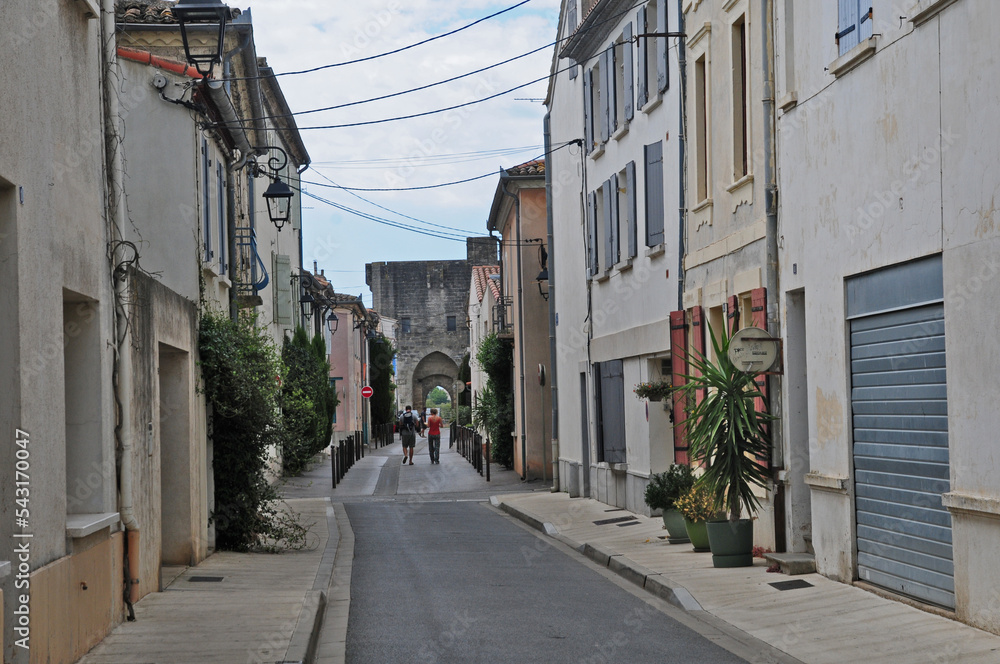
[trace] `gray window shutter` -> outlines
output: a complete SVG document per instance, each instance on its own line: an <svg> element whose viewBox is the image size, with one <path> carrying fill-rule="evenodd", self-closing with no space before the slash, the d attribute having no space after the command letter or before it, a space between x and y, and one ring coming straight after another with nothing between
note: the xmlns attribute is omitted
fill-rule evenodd
<svg viewBox="0 0 1000 664"><path fill-rule="evenodd" d="M274 259L274 300L274 319L280 325L292 325L292 296L290 256L275 254Z"/></svg>
<svg viewBox="0 0 1000 664"><path fill-rule="evenodd" d="M626 186L628 225L628 258L634 258L637 256L637 211L636 188L636 174L634 161L629 161L626 167Z"/></svg>
<svg viewBox="0 0 1000 664"><path fill-rule="evenodd" d="M858 37L859 43L868 39L873 36L873 10L871 4L872 0L858 0L858 29L859 35Z"/></svg>
<svg viewBox="0 0 1000 664"><path fill-rule="evenodd" d="M860 12L860 0L839 0L838 14L839 18L836 38L839 48L839 56L856 47L860 40L860 28L859 24ZM870 37L870 24L868 29Z"/></svg>
<svg viewBox="0 0 1000 664"><path fill-rule="evenodd" d="M585 70L583 90L584 88L584 131L585 153L589 154L593 148L594 138L593 116L594 111L593 104L593 68Z"/></svg>
<svg viewBox="0 0 1000 664"><path fill-rule="evenodd" d="M566 36L572 35L574 33L577 26L577 5L576 0L570 0L567 15ZM569 77L571 80L576 78L579 69L578 64L574 61L569 71Z"/></svg>
<svg viewBox="0 0 1000 664"><path fill-rule="evenodd" d="M652 247L664 243L664 203L662 149L662 141L644 147L645 159L645 181L646 245Z"/></svg>
<svg viewBox="0 0 1000 664"><path fill-rule="evenodd" d="M634 116L634 91L633 52L634 46L632 42L633 36L632 25L630 21L625 27L623 33L623 45L624 95L624 112L626 121L631 121Z"/></svg>
<svg viewBox="0 0 1000 664"><path fill-rule="evenodd" d="M617 74L617 65L614 45L606 51L606 59L608 64L607 71L607 106L609 134L614 132L618 125L619 119L617 116L617 88L616 84Z"/></svg>
<svg viewBox="0 0 1000 664"><path fill-rule="evenodd" d="M660 92L666 91L669 87L668 38L663 36L655 37L656 49L657 87ZM661 2L658 7L656 32L660 34L664 34L668 32L668 8L666 2Z"/></svg>
<svg viewBox="0 0 1000 664"><path fill-rule="evenodd" d="M220 274L225 275L227 271L227 258L226 254L227 242L225 182L223 174L222 162L217 163L217 195L219 227L219 254Z"/></svg>
<svg viewBox="0 0 1000 664"><path fill-rule="evenodd" d="M595 81L598 90L599 106L601 107L594 111L600 114L600 140L602 144L607 141L610 135L610 118L608 112L608 80L609 58L607 57L608 51L603 51L600 57L600 72L599 81Z"/></svg>
<svg viewBox="0 0 1000 664"><path fill-rule="evenodd" d="M596 230L597 226L597 215L596 190L588 193L588 212L587 217L588 239L588 262L589 274L592 276L597 274L599 268L598 259L597 236Z"/></svg>
<svg viewBox="0 0 1000 664"><path fill-rule="evenodd" d="M617 191L613 184L613 180L609 179L604 182L603 187L603 212L602 216L604 237L604 269L609 270L616 262L615 250L617 231L614 224L615 218L615 202Z"/></svg>
<svg viewBox="0 0 1000 664"><path fill-rule="evenodd" d="M648 36L637 42L638 47L637 80L637 99L636 103L639 108L644 107L648 99L647 85L648 75L648 63L646 47ZM646 24L646 7L639 8L637 19L637 29L639 34L644 34L648 32Z"/></svg>

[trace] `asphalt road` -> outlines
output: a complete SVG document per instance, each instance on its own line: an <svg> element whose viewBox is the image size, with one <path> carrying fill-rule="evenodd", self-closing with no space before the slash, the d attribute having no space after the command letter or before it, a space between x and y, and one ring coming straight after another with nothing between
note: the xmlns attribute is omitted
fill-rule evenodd
<svg viewBox="0 0 1000 664"><path fill-rule="evenodd" d="M569 550L529 530L484 503L423 495L418 502L348 503L346 507L356 539L347 645L347 663L476 662L504 663L555 662L593 663L632 662L725 664L744 661L702 634L726 641L688 617L683 624L667 614L678 612L656 599L642 597Z"/></svg>

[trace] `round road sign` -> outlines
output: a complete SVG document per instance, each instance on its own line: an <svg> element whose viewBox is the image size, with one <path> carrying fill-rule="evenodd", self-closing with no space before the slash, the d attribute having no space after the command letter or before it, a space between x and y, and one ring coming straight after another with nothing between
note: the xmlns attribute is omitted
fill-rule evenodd
<svg viewBox="0 0 1000 664"><path fill-rule="evenodd" d="M771 338L767 331L756 327L746 327L733 334L728 353L729 358L737 368L744 372L758 372L767 371L774 364L778 354L778 346L777 339Z"/></svg>
<svg viewBox="0 0 1000 664"><path fill-rule="evenodd" d="M369 398L373 395L374 391L372 387L368 386L364 386L361 391L361 396L364 398Z"/></svg>

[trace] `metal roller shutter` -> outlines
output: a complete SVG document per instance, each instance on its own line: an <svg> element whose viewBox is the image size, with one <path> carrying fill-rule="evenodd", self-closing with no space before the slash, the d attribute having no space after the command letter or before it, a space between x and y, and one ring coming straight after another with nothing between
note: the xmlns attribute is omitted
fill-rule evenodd
<svg viewBox="0 0 1000 664"><path fill-rule="evenodd" d="M953 572L951 516L942 505L941 495L949 490L949 461L943 304L937 303L856 318L850 321L853 429L859 578L930 603L951 608L955 606Z"/></svg>

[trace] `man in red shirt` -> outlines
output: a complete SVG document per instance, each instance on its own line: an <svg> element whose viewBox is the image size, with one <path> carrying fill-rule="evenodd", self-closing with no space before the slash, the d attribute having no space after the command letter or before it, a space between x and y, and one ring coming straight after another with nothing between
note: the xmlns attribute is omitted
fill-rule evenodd
<svg viewBox="0 0 1000 664"><path fill-rule="evenodd" d="M443 419L437 415L437 408L432 408L426 423L428 438L428 447L432 464L439 464L440 446L441 433L440 429Z"/></svg>

